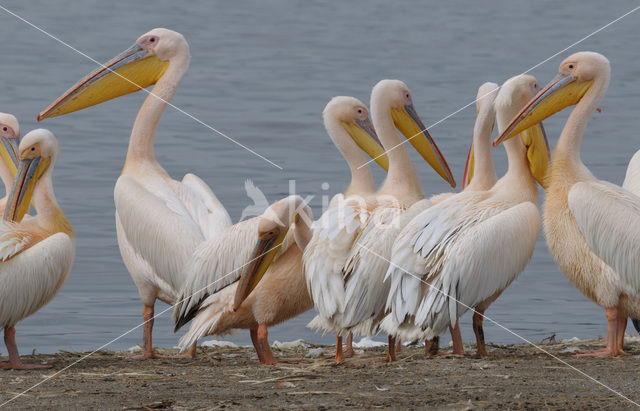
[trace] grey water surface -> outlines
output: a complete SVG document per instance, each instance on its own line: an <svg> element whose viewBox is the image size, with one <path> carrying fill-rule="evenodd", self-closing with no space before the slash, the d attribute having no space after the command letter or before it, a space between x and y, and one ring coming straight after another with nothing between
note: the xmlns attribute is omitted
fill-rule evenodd
<svg viewBox="0 0 640 411"><path fill-rule="evenodd" d="M236 221L244 207L253 203L245 194L244 181L250 177L272 202L289 193L289 180L295 180L296 193L315 196L311 204L319 217L323 197L340 192L348 182L348 168L324 131L321 119L322 107L335 95L353 95L368 103L371 87L382 78L401 78L411 88L416 108L428 127L473 101L478 86L487 80L499 83L536 65L638 5L631 2L589 2L427 1L308 2L304 1L188 1L120 2L66 1L5 1L1 5L85 54L103 63L131 45L138 36L155 27L166 27L181 32L190 43L192 61L173 102L179 108L281 166L282 171L169 106L158 128L155 147L158 160L175 179L190 171L205 179ZM52 129L62 147L54 173L56 197L77 231L76 261L64 287L52 302L16 326L21 353L95 349L141 323L141 301L119 255L114 224L113 187L122 167L132 124L146 93L140 92L37 125L36 114L97 65L93 61L0 9L0 111L14 113L21 122L22 134L38 126ZM596 176L621 185L628 161L640 145L638 106L640 99L640 10L531 70L542 86L552 79L561 60L574 51L591 50L605 54L612 63L612 80L600 113L590 121L582 150L583 159ZM555 333L557 338L598 336L606 332L605 312L576 290L555 266L541 235L530 265L485 314L524 338L536 341ZM472 104L429 130L460 181L462 175L476 111ZM333 336L322 336L304 328L313 315L312 311L271 329L271 339L332 343ZM430 194L451 190L413 151L424 192ZM170 347L177 343L168 311L155 321L154 345ZM519 337L487 321L485 331L489 342L519 342ZM555 145L569 109L545 122L551 145ZM109 349L125 349L142 341L139 328L110 344ZM506 169L504 148L494 149L499 175ZM473 341L469 315L462 319L463 339ZM250 344L245 330L227 339L242 344ZM156 304L156 314L168 307L163 303ZM384 174L376 167L375 176L380 182Z"/></svg>

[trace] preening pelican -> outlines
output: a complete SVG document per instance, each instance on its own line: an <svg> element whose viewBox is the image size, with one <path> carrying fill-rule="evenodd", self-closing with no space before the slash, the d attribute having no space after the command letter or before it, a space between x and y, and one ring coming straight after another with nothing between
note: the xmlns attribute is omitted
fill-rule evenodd
<svg viewBox="0 0 640 411"><path fill-rule="evenodd" d="M155 357L152 346L152 333L155 299L174 304L185 279L185 267L197 245L218 235L232 224L229 215L208 186L199 177L187 173L181 181L173 180L156 160L153 146L155 133L163 111L175 93L189 63L190 56L188 43L180 33L157 27L140 37L134 45L101 67L88 75L59 98L39 115L38 120L73 112L156 84L139 111L132 130L125 164L114 190L118 242L123 260L138 289L143 304L144 334L142 359ZM189 354L195 357L195 344Z"/></svg>
<svg viewBox="0 0 640 411"><path fill-rule="evenodd" d="M546 138L540 124L519 138L511 140L506 148L508 159L508 171L489 191L465 191L421 213L408 224L394 243L392 261L387 274L391 281L391 289L387 302L393 320L401 337L403 329L414 330L415 325L425 330L427 339L440 335L470 307L475 309L473 324L477 340L477 355L486 355L482 327L483 313L524 268L531 257L539 231L540 219L537 207L537 194L536 177L540 182L545 175L548 156ZM502 130L510 118L540 89L534 77L522 74L509 80L502 86L495 100L497 123Z"/></svg>
<svg viewBox="0 0 640 411"><path fill-rule="evenodd" d="M56 140L52 133L43 129L37 129L27 134L19 145L18 156L20 164L0 228L0 325L4 327L4 339L9 355L9 364L0 363L0 368L17 369L49 368L50 366L22 364L15 340L15 324L34 313L49 302L57 293L64 282L71 268L74 257L74 234L71 226L55 199L52 182L52 171L59 148ZM20 222L26 213L32 198L38 214L31 219Z"/></svg>
<svg viewBox="0 0 640 411"><path fill-rule="evenodd" d="M268 342L268 328L300 314L314 306L305 286L305 278L302 269L302 251L311 238L312 212L300 196L290 196L273 204L260 216L233 225L214 239L206 241L198 247L188 268L189 280L185 283L173 316L177 330L188 321L192 321L190 328L180 341L180 347L184 350L204 336L225 334L236 329L248 329L261 364L271 365L276 363Z"/></svg>
<svg viewBox="0 0 640 411"><path fill-rule="evenodd" d="M366 207L353 209L356 213L345 214L345 204L365 204L364 198L373 195L376 189L366 157L363 150L376 160L381 167L388 170L388 160L382 148L377 142L377 136L369 119L368 110L363 103L352 97L339 96L332 99L327 105L323 113L325 127L330 137L345 159L351 171L351 181L344 193L333 197L328 208L313 226L313 237L305 249L303 257L304 270L308 289L319 315L310 323L308 327L323 329L324 318L330 318L344 309L345 296L342 270L358 229L366 220L368 213ZM342 352L342 336L338 332L336 346L336 363L342 362L345 356L353 356L352 333L347 334L347 351Z"/></svg>
<svg viewBox="0 0 640 411"><path fill-rule="evenodd" d="M2 144L0 144L0 156L2 161L0 161L0 176L5 187L6 196L0 200L0 213L4 215L5 208L10 191L17 171L18 159L19 129L19 125L17 119L13 115L5 113L0 113L0 140Z"/></svg>
<svg viewBox="0 0 640 411"><path fill-rule="evenodd" d="M495 113L494 102L499 87L496 83L487 82L479 87L476 98L476 112L477 116L475 122L472 141L466 162L463 180L463 191L485 191L490 189L497 181L491 150L491 135L495 122ZM454 326L450 326L454 354L464 354L463 344L458 322L456 321ZM409 341L421 338L424 334L419 326L412 331L406 323L402 327L402 334L399 338ZM398 331L390 313L381 323L381 327L388 335L396 335ZM435 205L457 194L450 192L432 196L429 200ZM433 355L438 349L438 335L432 340L426 342L426 352Z"/></svg>
<svg viewBox="0 0 640 411"><path fill-rule="evenodd" d="M623 183L622 187L637 196L640 196L640 149L634 155L630 161L627 168L625 179ZM640 333L640 319L632 318L632 322L635 329Z"/></svg>
<svg viewBox="0 0 640 411"><path fill-rule="evenodd" d="M455 183L448 166L415 110L409 90L403 82L396 80L382 80L373 88L371 98L371 111L375 128L389 159L389 168L387 176L380 189L372 196L353 205L345 204L345 215L359 215L366 212L370 214L363 224L358 225L355 234L349 237L349 252L341 269L344 293L344 309L329 318L322 318L324 331L341 334L351 331L355 333L369 335L375 333L378 322L382 319L388 287L383 281L393 242L405 220L431 204L423 195L417 175L398 129L403 133L414 147L433 168L454 187ZM390 335L388 360L395 361L395 338Z"/></svg>
<svg viewBox="0 0 640 411"><path fill-rule="evenodd" d="M547 180L547 193L544 205L543 226L548 246L561 270L582 293L605 309L608 325L606 349L577 354L589 356L614 356L622 353L627 317L640 317L640 243L640 198L619 186L595 178L580 159L580 146L588 121L605 94L610 80L610 62L601 54L590 52L579 52L570 56L561 63L557 77L538 94L517 116L494 143L496 145L522 130L571 105L576 105L566 123L554 151Z"/></svg>

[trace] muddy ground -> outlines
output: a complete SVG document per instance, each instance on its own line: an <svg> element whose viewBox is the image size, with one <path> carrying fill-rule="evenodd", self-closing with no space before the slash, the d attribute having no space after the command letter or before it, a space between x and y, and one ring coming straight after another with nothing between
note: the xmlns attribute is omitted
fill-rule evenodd
<svg viewBox="0 0 640 411"><path fill-rule="evenodd" d="M385 347L368 349L340 365L333 364L333 347L312 346L273 350L278 359L290 363L280 366L258 366L255 352L249 348L216 347L199 349L197 360L181 359L131 360L131 353L102 351L92 355L5 405L3 409L166 409L275 408L279 409L390 408L487 409L631 409L635 405L550 356L528 345L491 345L489 349L495 356L483 359L448 355L429 359L421 347L404 347L396 363L383 363ZM543 349L634 401L640 402L640 342L630 342L625 347L633 356L604 359L572 357L571 350L604 346L603 340L541 344ZM54 366L52 370L36 371L0 371L0 404L83 357L82 353L62 353L22 357L25 362L46 362ZM306 357L312 352L320 357Z"/></svg>

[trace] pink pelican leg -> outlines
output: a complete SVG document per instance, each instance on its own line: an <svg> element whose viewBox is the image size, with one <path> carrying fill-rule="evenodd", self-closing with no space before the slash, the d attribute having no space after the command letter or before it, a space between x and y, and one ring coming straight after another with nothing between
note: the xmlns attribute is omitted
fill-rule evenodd
<svg viewBox="0 0 640 411"><path fill-rule="evenodd" d="M4 338L5 344L7 348L9 356L9 364L0 363L0 368L6 369L21 370L42 369L51 368L51 365L27 364L23 364L20 359L16 342L15 341L15 330L14 326L8 326L4 328Z"/></svg>

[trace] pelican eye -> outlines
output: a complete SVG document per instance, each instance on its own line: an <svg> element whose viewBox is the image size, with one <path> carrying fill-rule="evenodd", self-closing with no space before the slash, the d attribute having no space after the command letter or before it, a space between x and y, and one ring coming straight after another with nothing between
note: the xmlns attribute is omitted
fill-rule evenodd
<svg viewBox="0 0 640 411"><path fill-rule="evenodd" d="M35 151L35 147L31 147L31 151Z"/></svg>
<svg viewBox="0 0 640 411"><path fill-rule="evenodd" d="M8 130L7 127L3 127L3 131L7 131Z"/></svg>
<svg viewBox="0 0 640 411"><path fill-rule="evenodd" d="M572 65L571 63L568 67L570 68L568 69L573 69L574 67L573 63Z"/></svg>

